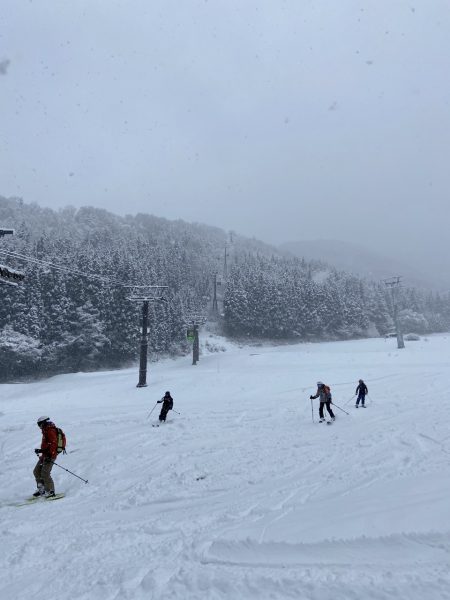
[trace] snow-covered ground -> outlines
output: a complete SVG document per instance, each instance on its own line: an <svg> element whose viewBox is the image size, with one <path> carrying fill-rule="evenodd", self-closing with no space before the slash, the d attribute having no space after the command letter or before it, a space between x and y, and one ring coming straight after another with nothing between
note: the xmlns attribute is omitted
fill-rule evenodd
<svg viewBox="0 0 450 600"><path fill-rule="evenodd" d="M439 600L450 598L450 438L448 415L450 408L450 336L434 336L397 351L395 340L372 339L360 341L257 348L230 346L226 352L206 354L195 368L188 357L150 366L148 388L136 389L137 370L60 376L30 385L0 386L0 598L15 600L42 598L89 600L151 599L208 600L284 599L309 600ZM87 485L55 466L53 473L57 491L65 491L66 499L18 507L8 505L29 495L35 489L32 471L41 435L34 421L46 413L67 433L69 454L59 459L61 465L90 480ZM316 423L312 424L310 396L318 379L330 384L335 402L350 413L349 417L336 408L337 420L332 426ZM176 411L165 426L154 429L147 414L167 389L173 393ZM368 408L355 410L352 398L358 380L362 376L369 388Z"/></svg>

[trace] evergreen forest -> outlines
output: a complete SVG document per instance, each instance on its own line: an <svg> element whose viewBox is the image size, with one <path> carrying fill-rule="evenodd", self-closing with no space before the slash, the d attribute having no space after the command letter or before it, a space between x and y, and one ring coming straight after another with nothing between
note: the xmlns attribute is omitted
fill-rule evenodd
<svg viewBox="0 0 450 600"><path fill-rule="evenodd" d="M68 207L57 211L24 202L20 199L0 197L0 226L15 228L15 235L0 238L0 264L25 273L25 280L15 285L0 284L0 380L4 382L71 372L122 367L136 363L139 354L141 303L129 299L150 285L168 286L165 299L150 303L149 353L150 359L190 352L185 333L193 314L208 316L223 334L236 339L278 341L320 341L384 335L392 333L394 310L392 291L382 282L368 281L334 269L318 261L310 262L289 256L266 244L209 226L168 220L147 214L121 217L100 209ZM450 294L406 287L398 292L399 318L405 333L425 334L450 330ZM214 276L218 283L218 313L212 311Z"/></svg>

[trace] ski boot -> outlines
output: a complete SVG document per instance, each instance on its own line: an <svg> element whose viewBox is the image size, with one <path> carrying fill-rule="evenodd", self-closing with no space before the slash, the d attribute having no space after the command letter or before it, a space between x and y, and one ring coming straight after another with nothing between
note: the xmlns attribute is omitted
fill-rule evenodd
<svg viewBox="0 0 450 600"><path fill-rule="evenodd" d="M33 497L37 497L44 496L45 492L44 486L42 484L38 484L37 487L37 491L32 494Z"/></svg>
<svg viewBox="0 0 450 600"><path fill-rule="evenodd" d="M53 491L46 491L44 495L46 497L44 498L49 498L55 496L55 492Z"/></svg>

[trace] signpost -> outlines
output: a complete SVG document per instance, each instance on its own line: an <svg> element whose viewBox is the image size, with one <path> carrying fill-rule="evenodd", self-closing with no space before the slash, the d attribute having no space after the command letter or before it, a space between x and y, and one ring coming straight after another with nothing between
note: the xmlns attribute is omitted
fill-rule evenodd
<svg viewBox="0 0 450 600"><path fill-rule="evenodd" d="M199 360L199 326L206 322L206 318L202 315L194 315L192 314L186 317L186 324L191 323L187 330L187 340L193 344L192 359L192 365L196 365Z"/></svg>

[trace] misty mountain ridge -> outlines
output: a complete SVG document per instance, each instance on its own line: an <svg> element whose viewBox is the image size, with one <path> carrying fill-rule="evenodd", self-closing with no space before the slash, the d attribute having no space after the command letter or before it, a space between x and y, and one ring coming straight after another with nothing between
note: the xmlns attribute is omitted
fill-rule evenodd
<svg viewBox="0 0 450 600"><path fill-rule="evenodd" d="M400 260L388 257L353 242L325 239L305 240L289 241L278 246L281 251L308 261L312 260L321 261L346 272L375 281L379 281L396 276L401 276L405 285L434 290L448 289L449 282L435 276L425 274L419 269L413 267Z"/></svg>
<svg viewBox="0 0 450 600"><path fill-rule="evenodd" d="M146 213L140 213L123 217L104 209L87 206L79 208L68 206L55 210L41 207L35 203L26 204L21 198L7 198L0 195L0 202L2 221L0 225L17 225L24 216L32 221L33 225L28 232L28 239L36 241L43 235L47 236L60 235L68 232L80 240L90 240L90 234L93 230L96 236L104 227L115 235L122 235L132 229L137 233L154 236L158 239L162 235L181 237L190 232L205 236L212 245L216 247L216 258L219 270L222 261L220 247L229 246L235 252L254 252L267 256L279 256L292 255L313 263L316 273L315 278L322 276L329 267L375 281L379 281L394 276L401 275L405 285L433 290L444 290L449 288L450 282L432 275L428 275L400 260L390 258L353 242L326 239L289 241L276 246L255 238L248 237L231 232L227 234L222 228L201 223L191 223L181 219L173 220ZM77 223L75 227L68 225Z"/></svg>

